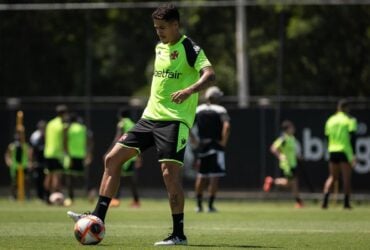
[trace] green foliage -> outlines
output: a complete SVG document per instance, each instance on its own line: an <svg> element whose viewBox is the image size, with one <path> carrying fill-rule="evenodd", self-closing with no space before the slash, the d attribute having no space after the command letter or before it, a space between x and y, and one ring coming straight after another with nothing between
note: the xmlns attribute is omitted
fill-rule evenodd
<svg viewBox="0 0 370 250"><path fill-rule="evenodd" d="M92 95L116 96L148 95L152 73L153 49L158 39L153 28L151 17L152 9L109 9L111 10L71 11L38 11L0 12L0 92L2 96L78 95L85 95L87 48L87 43L91 42L91 66ZM247 46L249 66L250 90L252 95L276 95L278 53L280 46L279 34L281 13L284 14L283 74L282 95L307 95L370 96L370 57L366 55L370 50L370 7L366 5L334 6L281 6L261 5L247 7L247 17L248 37ZM235 36L235 7L209 8L194 7L181 9L181 30L201 46L211 61L216 71L218 83L227 95L237 95Z"/></svg>

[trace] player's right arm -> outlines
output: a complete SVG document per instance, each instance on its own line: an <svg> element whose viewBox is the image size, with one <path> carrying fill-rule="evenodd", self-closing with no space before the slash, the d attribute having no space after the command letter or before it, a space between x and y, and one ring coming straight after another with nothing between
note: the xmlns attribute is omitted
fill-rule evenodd
<svg viewBox="0 0 370 250"><path fill-rule="evenodd" d="M5 162L8 167L11 167L12 163L11 152L10 146L11 148L10 144L7 148L6 152L4 156Z"/></svg>
<svg viewBox="0 0 370 250"><path fill-rule="evenodd" d="M281 150L281 146L283 142L283 139L281 138L277 138L279 139L276 139L273 143L270 148L270 152L278 159L280 160L284 160L285 156L286 155L282 154Z"/></svg>

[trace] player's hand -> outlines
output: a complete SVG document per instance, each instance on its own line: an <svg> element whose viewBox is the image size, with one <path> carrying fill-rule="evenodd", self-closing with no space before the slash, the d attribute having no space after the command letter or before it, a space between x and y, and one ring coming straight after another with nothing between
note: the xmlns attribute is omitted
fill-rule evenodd
<svg viewBox="0 0 370 250"><path fill-rule="evenodd" d="M192 93L192 91L190 89L186 88L187 89L182 89L184 90L177 91L171 94L171 101L175 103L180 104L186 100Z"/></svg>

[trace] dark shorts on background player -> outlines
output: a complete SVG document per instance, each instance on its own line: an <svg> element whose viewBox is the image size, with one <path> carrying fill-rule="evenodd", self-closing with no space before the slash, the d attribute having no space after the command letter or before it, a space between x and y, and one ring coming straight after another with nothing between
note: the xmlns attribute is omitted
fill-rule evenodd
<svg viewBox="0 0 370 250"><path fill-rule="evenodd" d="M189 134L189 128L184 123L177 121L153 121L144 119L140 119L134 127L117 142L128 147L135 148L142 152L152 146L156 146L159 162L172 161L183 165L184 154Z"/></svg>
<svg viewBox="0 0 370 250"><path fill-rule="evenodd" d="M46 170L49 172L62 172L64 169L62 164L59 159L53 158L49 158L45 159L46 166Z"/></svg>
<svg viewBox="0 0 370 250"><path fill-rule="evenodd" d="M279 168L280 170L280 176L283 177L287 178L288 179L292 179L296 177L297 177L298 173L297 172L297 167L293 167L292 169L291 167L290 174L286 174L283 170L284 169Z"/></svg>
<svg viewBox="0 0 370 250"><path fill-rule="evenodd" d="M199 157L200 163L199 171L198 172L198 176L203 177L222 177L226 175L225 168L225 155L224 151L220 150L214 150L213 153L208 154L210 155L204 155L206 156Z"/></svg>
<svg viewBox="0 0 370 250"><path fill-rule="evenodd" d="M84 159L78 158L71 158L71 160L70 167L65 171L69 174L83 175L84 173Z"/></svg>
<svg viewBox="0 0 370 250"><path fill-rule="evenodd" d="M336 164L343 163L349 163L348 159L345 153L343 152L330 152L329 155L329 161Z"/></svg>

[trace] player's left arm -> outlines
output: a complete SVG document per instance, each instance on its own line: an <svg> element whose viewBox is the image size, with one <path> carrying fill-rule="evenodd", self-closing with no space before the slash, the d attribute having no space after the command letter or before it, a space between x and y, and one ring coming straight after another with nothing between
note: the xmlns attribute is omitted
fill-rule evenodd
<svg viewBox="0 0 370 250"><path fill-rule="evenodd" d="M231 128L230 123L228 120L223 122L222 134L221 143L220 141L221 146L225 147L228 141L230 133Z"/></svg>
<svg viewBox="0 0 370 250"><path fill-rule="evenodd" d="M210 66L206 66L200 70L200 76L199 80L190 86L182 90L175 92L171 94L171 98L172 102L178 103L182 103L184 101L191 95L205 89L211 85L215 83L215 79L216 79L215 73L212 67Z"/></svg>

